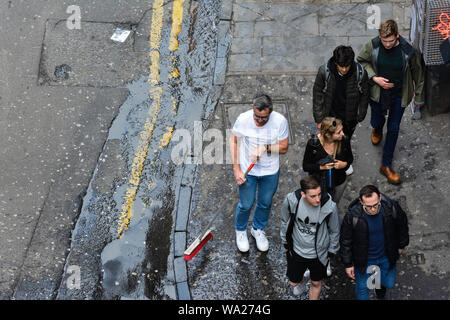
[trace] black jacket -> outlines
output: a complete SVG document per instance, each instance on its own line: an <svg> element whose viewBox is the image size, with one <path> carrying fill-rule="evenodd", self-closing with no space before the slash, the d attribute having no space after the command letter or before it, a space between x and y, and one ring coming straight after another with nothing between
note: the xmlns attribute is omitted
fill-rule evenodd
<svg viewBox="0 0 450 320"><path fill-rule="evenodd" d="M357 72L355 71L349 78L347 82L345 111L346 116L344 120L346 123L359 122L363 121L367 113L369 98L369 78L365 69L361 83L363 92L360 94L357 83ZM316 123L320 123L325 117L330 116L333 102L336 95L335 89L336 85L335 74L331 71L328 85L325 94L322 92L325 86L326 76L325 70L327 65L335 64L331 58L326 64L320 66L313 87L313 115ZM354 65L353 68L357 68Z"/></svg>
<svg viewBox="0 0 450 320"><path fill-rule="evenodd" d="M368 224L366 219L366 215L358 198L351 203L341 225L340 240L340 255L345 268L353 266L362 272L367 266L369 243L369 239ZM383 226L386 252L391 268L395 265L399 257L398 250L404 248L409 244L408 223L406 214L399 205L398 202L389 198L383 194L381 202L383 209Z"/></svg>
<svg viewBox="0 0 450 320"><path fill-rule="evenodd" d="M326 170L320 170L319 160L326 158L327 154L323 147L317 139L312 138L308 140L305 150L303 161L303 170L316 178L320 183L323 189L324 187L324 181L326 173ZM333 179L334 185L335 187L345 182L346 178L346 174L345 172L352 163L353 161L353 156L350 141L344 136L341 141L341 148L340 152L336 155L336 159L347 163L347 167L340 169L332 169Z"/></svg>

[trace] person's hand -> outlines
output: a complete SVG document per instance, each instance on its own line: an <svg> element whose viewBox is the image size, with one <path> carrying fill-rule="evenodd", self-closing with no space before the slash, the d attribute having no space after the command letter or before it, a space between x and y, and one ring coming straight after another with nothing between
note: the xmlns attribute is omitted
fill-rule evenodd
<svg viewBox="0 0 450 320"><path fill-rule="evenodd" d="M320 168L320 170L327 170L335 168L335 166L334 162L331 162L324 165L322 165L318 168Z"/></svg>
<svg viewBox="0 0 450 320"><path fill-rule="evenodd" d="M377 84L384 89L390 89L394 87L394 84L389 82L389 80L385 78L381 77L373 77L372 80Z"/></svg>
<svg viewBox="0 0 450 320"><path fill-rule="evenodd" d="M403 249L398 249L398 250L400 256L403 252Z"/></svg>
<svg viewBox="0 0 450 320"><path fill-rule="evenodd" d="M347 163L339 160L335 160L334 164L334 168L337 169L342 169L346 167L347 165Z"/></svg>
<svg viewBox="0 0 450 320"><path fill-rule="evenodd" d="M252 163L256 163L259 159L266 151L266 145L260 145L258 146L250 152L249 157L249 158Z"/></svg>
<svg viewBox="0 0 450 320"><path fill-rule="evenodd" d="M317 127L320 131L321 127L321 122L319 123L317 123Z"/></svg>
<svg viewBox="0 0 450 320"><path fill-rule="evenodd" d="M345 269L347 274L350 278L354 280L355 279L354 268L355 267L349 267L351 268L347 268Z"/></svg>
<svg viewBox="0 0 450 320"><path fill-rule="evenodd" d="M245 175L244 174L240 168L236 168L238 169L234 169L234 173L237 184L240 185L244 184L246 181Z"/></svg>

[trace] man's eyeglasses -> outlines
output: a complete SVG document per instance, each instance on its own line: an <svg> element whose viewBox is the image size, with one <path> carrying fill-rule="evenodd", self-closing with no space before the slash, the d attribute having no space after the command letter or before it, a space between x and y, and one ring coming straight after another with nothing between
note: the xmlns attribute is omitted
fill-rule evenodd
<svg viewBox="0 0 450 320"><path fill-rule="evenodd" d="M368 211L375 210L377 212L379 209L381 205L381 201L376 204L371 206L369 206L362 204L363 209L368 213L370 212Z"/></svg>
<svg viewBox="0 0 450 320"><path fill-rule="evenodd" d="M266 116L262 117L264 116L258 116L255 114L253 114L253 117L258 120L267 121L269 119L270 115Z"/></svg>

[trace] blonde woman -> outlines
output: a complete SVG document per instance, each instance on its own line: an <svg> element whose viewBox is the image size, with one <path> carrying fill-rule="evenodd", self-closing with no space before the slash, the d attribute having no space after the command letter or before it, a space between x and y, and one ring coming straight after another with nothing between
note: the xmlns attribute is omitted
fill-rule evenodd
<svg viewBox="0 0 450 320"><path fill-rule="evenodd" d="M353 161L353 156L349 140L345 136L343 130L343 125L341 120L333 117L327 117L322 120L320 127L320 132L309 140L306 147L303 160L303 170L314 176L319 181L322 188L322 195L325 196L325 191L329 193L335 202L339 201L343 188L338 188L346 181L346 171ZM328 174L331 174L331 182L328 178Z"/></svg>

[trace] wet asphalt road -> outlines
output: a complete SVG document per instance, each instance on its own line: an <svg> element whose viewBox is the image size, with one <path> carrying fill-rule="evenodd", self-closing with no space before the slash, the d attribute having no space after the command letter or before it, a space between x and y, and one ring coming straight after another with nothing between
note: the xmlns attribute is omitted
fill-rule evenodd
<svg viewBox="0 0 450 320"><path fill-rule="evenodd" d="M5 1L1 3L1 72L1 87L2 169L0 194L2 221L0 228L1 242L7 244L0 249L0 298L8 299L177 299L170 257L174 222L174 210L184 167L172 163L170 141L175 130L181 128L192 131L195 121L207 117L218 99L220 88L213 85L220 3L213 1L126 1L68 2L56 1ZM70 5L78 6L81 14L81 29L68 28L67 18L75 12L66 11ZM122 43L109 40L117 27L131 30L129 37Z"/></svg>
<svg viewBox="0 0 450 320"><path fill-rule="evenodd" d="M220 1L167 1L147 0L85 3L85 1L2 1L0 5L0 44L0 122L1 138L0 241L5 244L0 249L0 299L178 299L180 281L192 299L294 299L287 287L285 258L279 239L278 212L285 195L296 188L302 174L300 160L306 140L315 129L310 111L312 78L311 73L266 74L253 70L239 71L225 79L231 27L237 44L228 70L239 67L243 61L258 65L263 59L254 59L255 41L257 23L272 25L263 34L276 37L277 20L264 16L270 6L259 12L258 3L243 4L239 0L226 9L241 9L232 17L243 20L236 23L224 17ZM355 196L361 184L367 181L377 184L388 194L400 199L410 213L412 245L399 264L399 284L391 299L448 299L448 220L443 209L448 203L448 115L402 127L397 159L400 173L405 177L405 184L398 188L388 185L376 172L379 151L367 144L368 119L359 127L354 140L356 153L355 170L361 174L352 176L340 206L342 210ZM192 139L200 120L200 130L215 129L224 137L231 123L229 107L246 106L257 90L267 92L289 111L292 140L288 157L282 157L280 183L267 233L272 244L268 253L259 253L252 238L250 253L242 256L235 248L233 224L237 193L230 165L195 163L197 153L208 149L209 143L182 150L183 164L173 163L172 153L181 141L175 139L177 130L185 129ZM217 210L224 213L215 222L214 237L194 260L186 264L186 277L181 280L173 256L182 255L174 242L174 237L189 245ZM335 272L325 283L321 299L353 299L354 284L346 277L338 261L334 261ZM69 4L81 7L81 30L71 30L66 24ZM124 43L115 43L109 39L117 27L131 29L131 34ZM177 227L180 207L189 214L186 226ZM266 64L275 68L284 67L280 58ZM224 155L228 147L223 139Z"/></svg>

